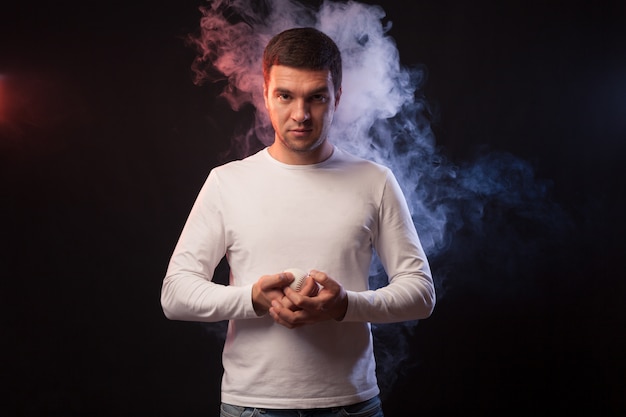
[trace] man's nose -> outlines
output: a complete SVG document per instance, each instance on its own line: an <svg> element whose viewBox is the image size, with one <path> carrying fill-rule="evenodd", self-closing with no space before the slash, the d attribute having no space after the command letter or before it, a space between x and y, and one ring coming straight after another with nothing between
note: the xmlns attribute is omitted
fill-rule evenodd
<svg viewBox="0 0 626 417"><path fill-rule="evenodd" d="M308 104L303 100L299 100L294 103L294 108L292 112L292 119L298 123L302 123L310 119L310 113Z"/></svg>

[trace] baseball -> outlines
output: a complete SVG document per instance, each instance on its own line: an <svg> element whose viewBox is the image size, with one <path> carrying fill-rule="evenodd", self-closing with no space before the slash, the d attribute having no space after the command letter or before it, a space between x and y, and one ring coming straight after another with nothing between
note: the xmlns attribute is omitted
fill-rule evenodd
<svg viewBox="0 0 626 417"><path fill-rule="evenodd" d="M305 280L308 275L309 274L300 269L296 268L290 268L283 271L293 274L294 278L295 278L293 282L289 285L293 290L298 291L301 289L304 284Z"/></svg>

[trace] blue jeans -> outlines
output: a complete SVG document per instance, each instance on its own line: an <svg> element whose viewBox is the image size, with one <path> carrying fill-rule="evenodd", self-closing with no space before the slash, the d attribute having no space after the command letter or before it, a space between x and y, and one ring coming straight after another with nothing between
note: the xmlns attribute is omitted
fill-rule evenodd
<svg viewBox="0 0 626 417"><path fill-rule="evenodd" d="M350 417L384 417L381 402L378 396L372 399L352 405L328 408L306 409L307 410L293 409L265 409L236 406L224 403L221 404L220 413L220 417Z"/></svg>

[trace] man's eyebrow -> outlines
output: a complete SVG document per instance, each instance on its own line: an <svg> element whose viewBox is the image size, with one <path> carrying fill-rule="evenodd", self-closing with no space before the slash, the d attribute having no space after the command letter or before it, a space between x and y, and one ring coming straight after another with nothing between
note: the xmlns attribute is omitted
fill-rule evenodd
<svg viewBox="0 0 626 417"><path fill-rule="evenodd" d="M311 95L324 94L329 92L329 88L325 86L323 86L306 93L308 94L306 95L312 96ZM278 94L284 94L293 95L293 93L290 89L280 87L276 87L273 91L273 93Z"/></svg>
<svg viewBox="0 0 626 417"><path fill-rule="evenodd" d="M309 95L315 95L319 94L328 93L329 92L329 88L325 86L316 89L310 92Z"/></svg>
<svg viewBox="0 0 626 417"><path fill-rule="evenodd" d="M276 89L275 87L273 91L274 93L283 94L287 94L291 95L292 93L289 89L278 87Z"/></svg>

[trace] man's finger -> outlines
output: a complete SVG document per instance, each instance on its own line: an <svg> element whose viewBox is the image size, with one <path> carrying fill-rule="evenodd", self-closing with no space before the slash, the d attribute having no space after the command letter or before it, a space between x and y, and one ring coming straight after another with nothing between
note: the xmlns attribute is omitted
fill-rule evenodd
<svg viewBox="0 0 626 417"><path fill-rule="evenodd" d="M338 287L338 283L331 278L326 274L322 272L314 270L310 271L310 276L319 284L323 287L329 289L337 288Z"/></svg>
<svg viewBox="0 0 626 417"><path fill-rule="evenodd" d="M261 288L264 290L279 289L288 286L294 279L291 274L281 272L277 274L269 275L262 277L261 284Z"/></svg>

